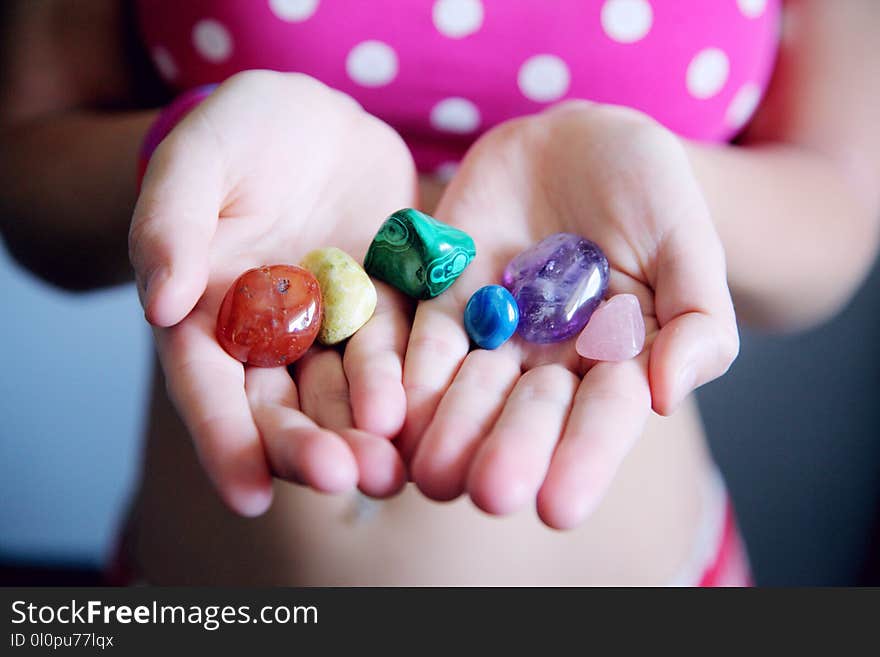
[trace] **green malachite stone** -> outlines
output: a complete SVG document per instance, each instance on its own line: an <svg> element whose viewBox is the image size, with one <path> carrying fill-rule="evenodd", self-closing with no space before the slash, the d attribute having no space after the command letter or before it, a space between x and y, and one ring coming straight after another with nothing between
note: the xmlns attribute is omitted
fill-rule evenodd
<svg viewBox="0 0 880 657"><path fill-rule="evenodd" d="M428 215L413 209L403 209L391 215L383 224L370 246L364 262L364 269L371 275L390 284L411 297L418 299L429 299L437 296L451 286L476 255L475 245L472 238L462 231L440 222Z"/></svg>

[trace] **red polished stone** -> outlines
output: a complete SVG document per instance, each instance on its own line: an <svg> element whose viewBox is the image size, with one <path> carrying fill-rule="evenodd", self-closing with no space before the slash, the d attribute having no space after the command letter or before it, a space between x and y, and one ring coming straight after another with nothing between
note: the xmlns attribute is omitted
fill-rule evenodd
<svg viewBox="0 0 880 657"><path fill-rule="evenodd" d="M298 359L312 345L320 329L322 313L321 296L318 282L310 272L298 266L273 265L251 269L240 276L226 293L219 312L217 326L217 339L227 352L240 361L254 366L271 367L287 365Z"/></svg>

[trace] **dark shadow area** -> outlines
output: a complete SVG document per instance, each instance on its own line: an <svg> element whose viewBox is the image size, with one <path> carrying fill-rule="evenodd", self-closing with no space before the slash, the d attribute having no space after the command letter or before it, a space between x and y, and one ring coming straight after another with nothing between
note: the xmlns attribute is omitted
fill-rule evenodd
<svg viewBox="0 0 880 657"><path fill-rule="evenodd" d="M0 586L105 586L109 584L100 571L75 564L68 564L46 565L33 563L0 562Z"/></svg>
<svg viewBox="0 0 880 657"><path fill-rule="evenodd" d="M877 582L880 565L880 512L880 403L880 266L876 268L852 303L835 320L811 332L793 337L765 336L743 330L742 353L729 375L702 390L699 399L711 446L729 485L759 585L853 585Z"/></svg>
<svg viewBox="0 0 880 657"><path fill-rule="evenodd" d="M863 577L861 579L861 583L867 586L880 587L880 500L878 500L873 535L868 549L869 551L867 561L865 565Z"/></svg>

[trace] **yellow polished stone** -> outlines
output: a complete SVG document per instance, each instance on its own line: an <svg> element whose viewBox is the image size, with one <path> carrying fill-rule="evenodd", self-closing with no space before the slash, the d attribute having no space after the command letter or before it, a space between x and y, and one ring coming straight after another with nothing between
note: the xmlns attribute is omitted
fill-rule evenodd
<svg viewBox="0 0 880 657"><path fill-rule="evenodd" d="M339 343L352 335L372 317L377 303L377 295L374 285L365 271L353 258L343 251L333 246L314 250L306 255L300 264L315 276L318 281L321 291L324 313L318 339L322 344L331 345Z"/></svg>

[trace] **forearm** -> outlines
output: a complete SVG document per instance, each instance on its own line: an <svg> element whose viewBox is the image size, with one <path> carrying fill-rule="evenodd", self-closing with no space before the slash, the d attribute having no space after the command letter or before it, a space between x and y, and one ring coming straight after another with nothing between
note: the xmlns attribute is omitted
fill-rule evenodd
<svg viewBox="0 0 880 657"><path fill-rule="evenodd" d="M129 278L130 267L127 256L127 232L136 197L136 175L137 155L143 136L154 117L154 112L106 113L72 112L61 117L51 116L15 124L6 128L0 136L0 229L9 249L22 264L51 282L66 288L79 289L120 282Z"/></svg>
<svg viewBox="0 0 880 657"><path fill-rule="evenodd" d="M875 257L880 219L880 134L875 125L880 112L880 64L876 36L880 20L880 4L873 0L826 1L822 0L786 0L780 49L770 86L739 147L687 147L727 251L730 281L741 317L777 328L790 328L822 320L847 301Z"/></svg>
<svg viewBox="0 0 880 657"><path fill-rule="evenodd" d="M880 214L876 195L865 195L848 173L828 157L787 145L768 145L747 148L686 145L696 175L701 184L726 250L729 279L740 317L763 327L788 329L812 324L830 315L849 299L875 258Z"/></svg>

